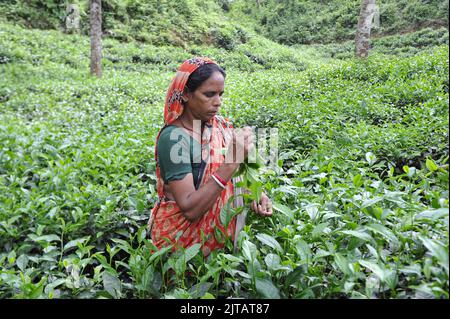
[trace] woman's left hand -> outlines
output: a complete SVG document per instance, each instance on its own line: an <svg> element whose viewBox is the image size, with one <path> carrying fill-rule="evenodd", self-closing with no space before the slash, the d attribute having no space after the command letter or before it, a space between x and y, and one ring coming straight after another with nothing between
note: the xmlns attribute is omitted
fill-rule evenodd
<svg viewBox="0 0 450 319"><path fill-rule="evenodd" d="M272 214L272 203L271 201L265 193L261 193L261 199L259 204L258 205L256 201L253 201L251 207L255 213L256 213L262 216L271 216Z"/></svg>

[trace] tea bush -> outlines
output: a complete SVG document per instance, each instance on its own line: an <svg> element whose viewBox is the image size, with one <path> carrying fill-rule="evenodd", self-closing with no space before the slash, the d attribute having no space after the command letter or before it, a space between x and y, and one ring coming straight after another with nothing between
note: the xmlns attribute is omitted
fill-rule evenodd
<svg viewBox="0 0 450 319"><path fill-rule="evenodd" d="M354 39L361 4L359 0L319 1L300 1L296 0L284 1L269 0L265 1L255 1L235 0L230 7L229 16L237 21L245 21L261 34L277 42L290 45L319 43L324 44L345 41ZM431 0L427 1L419 0L384 0L377 2L379 24L373 23L371 33L375 36L383 36L420 30L427 27L439 28L448 26L449 1Z"/></svg>
<svg viewBox="0 0 450 319"><path fill-rule="evenodd" d="M28 30L2 22L0 32L0 298L216 298L223 297L270 298L448 298L448 46L430 45L406 56L375 53L366 61L333 58L321 47L288 48L254 36L230 50L199 45L189 47L157 46L135 42L125 44L111 38L104 41L104 75L100 80L89 76L89 38L79 35L64 35L56 31ZM154 154L155 137L162 124L162 111L166 90L178 64L192 55L209 55L227 68L228 73L222 111L238 126L251 125L261 128L278 128L280 154L277 162L260 169L260 182L274 202L274 216L263 220L251 213L238 241L238 251L234 252L231 242L205 259L200 256L198 244L172 254L169 248L156 250L145 227L151 210L157 199ZM235 211L226 207L221 215L225 221Z"/></svg>

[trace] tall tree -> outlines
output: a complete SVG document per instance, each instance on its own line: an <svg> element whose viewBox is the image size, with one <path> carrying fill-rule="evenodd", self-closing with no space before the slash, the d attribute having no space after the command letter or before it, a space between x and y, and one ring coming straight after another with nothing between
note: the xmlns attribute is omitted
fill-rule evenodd
<svg viewBox="0 0 450 319"><path fill-rule="evenodd" d="M357 27L355 39L355 54L357 57L366 58L369 52L370 34L373 17L376 7L375 0L362 0L358 24Z"/></svg>
<svg viewBox="0 0 450 319"><path fill-rule="evenodd" d="M90 21L91 43L91 54L90 69L90 73L98 77L102 77L102 65L101 61L102 57L102 44L101 40L102 32L102 19L101 0L90 0Z"/></svg>

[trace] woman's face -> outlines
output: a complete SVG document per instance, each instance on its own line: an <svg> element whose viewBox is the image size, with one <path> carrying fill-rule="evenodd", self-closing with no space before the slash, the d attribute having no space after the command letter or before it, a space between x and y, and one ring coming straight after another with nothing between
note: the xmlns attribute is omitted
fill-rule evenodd
<svg viewBox="0 0 450 319"><path fill-rule="evenodd" d="M185 104L195 119L203 121L208 121L218 113L221 105L221 97L224 91L224 82L225 80L223 76L220 72L216 71L193 92L189 92L184 95L187 100Z"/></svg>

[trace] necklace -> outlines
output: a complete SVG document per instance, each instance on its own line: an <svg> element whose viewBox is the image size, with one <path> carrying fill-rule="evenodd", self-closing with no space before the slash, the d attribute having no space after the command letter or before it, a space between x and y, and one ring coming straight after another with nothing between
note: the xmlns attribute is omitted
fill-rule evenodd
<svg viewBox="0 0 450 319"><path fill-rule="evenodd" d="M192 132L193 133L195 133L201 136L202 135L192 129L189 128L185 126L185 125L181 119L179 120L182 126L186 129Z"/></svg>

